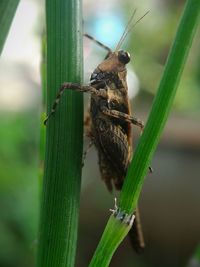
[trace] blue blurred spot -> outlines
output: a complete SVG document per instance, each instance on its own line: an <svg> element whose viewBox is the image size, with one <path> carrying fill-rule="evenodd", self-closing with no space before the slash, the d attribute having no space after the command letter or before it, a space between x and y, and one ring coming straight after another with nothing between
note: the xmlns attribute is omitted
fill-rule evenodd
<svg viewBox="0 0 200 267"><path fill-rule="evenodd" d="M112 49L114 49L119 41L121 37L124 30L124 25L122 19L118 16L108 14L96 19L94 25L94 34L95 38L111 48Z"/></svg>

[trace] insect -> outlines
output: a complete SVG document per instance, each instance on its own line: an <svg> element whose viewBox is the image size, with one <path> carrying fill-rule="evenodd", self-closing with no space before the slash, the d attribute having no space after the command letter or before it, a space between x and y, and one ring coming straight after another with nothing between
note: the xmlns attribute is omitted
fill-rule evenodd
<svg viewBox="0 0 200 267"><path fill-rule="evenodd" d="M137 118L132 116L128 96L128 90L126 78L127 74L126 65L130 62L130 57L129 53L123 50L119 50L127 34L148 12L146 13L130 27L135 11L134 11L120 40L115 50L113 52L111 49L87 34L85 36L93 40L109 52L104 59L91 74L90 85L82 85L68 82L62 84L50 113L45 120L45 125L51 115L53 115L64 91L69 89L81 92L86 92L91 94L89 120L88 119L90 127L88 133L98 152L99 166L102 180L104 181L109 191L112 191L114 186L117 190L121 190L126 173L132 157L132 150L131 123L137 126L142 130L144 126L143 122ZM142 235L138 210L135 211L136 218L130 233L132 242L136 250L139 251L144 248L144 240Z"/></svg>

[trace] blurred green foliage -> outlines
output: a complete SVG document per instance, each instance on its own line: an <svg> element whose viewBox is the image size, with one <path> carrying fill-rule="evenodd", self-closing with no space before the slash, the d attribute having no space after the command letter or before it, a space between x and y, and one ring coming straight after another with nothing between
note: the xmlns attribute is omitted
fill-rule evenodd
<svg viewBox="0 0 200 267"><path fill-rule="evenodd" d="M32 119L35 115L31 112L27 113L17 114L1 114L0 117L1 124L0 131L0 200L1 211L0 232L0 260L0 266L7 267L13 266L18 267L33 266L33 257L36 246L36 242L38 218L38 168L37 159L38 135L36 131L36 120Z"/></svg>
<svg viewBox="0 0 200 267"><path fill-rule="evenodd" d="M159 3L156 9L152 8L149 13L132 32L129 37L128 48L127 48L133 57L132 63L134 68L135 69L140 81L140 97L142 98L142 102L145 102L145 98L153 98L156 89L160 79L169 50L172 41L174 37L177 25L184 3L180 1L175 1L174 3L165 1L160 1L160 8ZM180 112L199 113L200 111L199 107L200 91L199 83L200 79L200 54L199 49L200 31L198 31L194 40L180 83L174 103L174 110ZM130 13L127 9L127 14ZM131 8L129 5L129 11Z"/></svg>

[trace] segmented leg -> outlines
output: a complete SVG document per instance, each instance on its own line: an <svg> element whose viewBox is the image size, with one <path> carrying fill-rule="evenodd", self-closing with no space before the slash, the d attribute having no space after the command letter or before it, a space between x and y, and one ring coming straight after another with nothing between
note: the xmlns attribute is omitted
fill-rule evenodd
<svg viewBox="0 0 200 267"><path fill-rule="evenodd" d="M87 147L83 153L82 160L82 168L84 166L84 162L86 158L86 156L88 152L93 145L94 143L93 139L91 139Z"/></svg>
<svg viewBox="0 0 200 267"><path fill-rule="evenodd" d="M139 126L141 129L141 134L142 132L144 127L144 123L142 121L135 117L132 117L132 116L116 110L109 110L108 108L104 107L103 106L102 111L103 113L111 117L116 117L114 118L122 119L135 125ZM149 168L149 172L152 173L153 173L153 170L151 166Z"/></svg>
<svg viewBox="0 0 200 267"><path fill-rule="evenodd" d="M129 232L129 236L131 243L133 247L137 253L142 253L144 251L145 245L143 233L141 223L139 211L138 207L137 207L134 214L135 216L134 224L133 225Z"/></svg>
<svg viewBox="0 0 200 267"><path fill-rule="evenodd" d="M122 119L135 125L139 126L141 129L141 134L142 132L144 127L144 123L142 121L135 117L132 117L132 116L116 110L111 110L105 107L102 107L102 112L107 115L111 117L116 117L114 118ZM149 168L149 172L152 173L153 173L153 170L151 166Z"/></svg>
<svg viewBox="0 0 200 267"><path fill-rule="evenodd" d="M109 116L112 117L124 120L131 123L136 125L140 127L142 131L144 127L144 123L140 120L135 117L132 116L116 110L111 110L105 107L104 108L103 106L102 111L104 114Z"/></svg>
<svg viewBox="0 0 200 267"><path fill-rule="evenodd" d="M86 33L85 32L84 36L93 41L101 47L108 51L108 54L112 53L112 50L108 47L102 43L100 42L90 35Z"/></svg>
<svg viewBox="0 0 200 267"><path fill-rule="evenodd" d="M88 92L95 95L100 96L104 98L108 97L107 96L107 93L105 89L101 89L97 90L97 89L91 86L87 85L84 86L79 84L68 82L70 83L63 83L58 93L55 101L53 105L50 113L45 120L44 122L45 126L47 122L50 117L51 116L52 116L56 109L58 105L60 100L63 93L66 89L72 89L76 91L83 92Z"/></svg>

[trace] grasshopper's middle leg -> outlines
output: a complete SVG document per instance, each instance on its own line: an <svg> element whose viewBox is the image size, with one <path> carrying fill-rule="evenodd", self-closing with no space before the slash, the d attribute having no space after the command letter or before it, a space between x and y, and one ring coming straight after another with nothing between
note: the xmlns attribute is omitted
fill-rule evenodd
<svg viewBox="0 0 200 267"><path fill-rule="evenodd" d="M82 85L74 83L68 82L70 83L64 83L62 84L55 100L52 107L51 111L45 120L44 122L45 126L51 115L52 116L54 114L57 107L60 101L61 97L63 93L66 89L70 89L81 92L86 92L100 96L104 98L108 97L107 96L107 93L105 89L101 89L97 90L97 89L89 85Z"/></svg>

